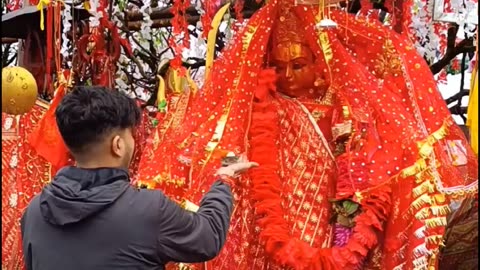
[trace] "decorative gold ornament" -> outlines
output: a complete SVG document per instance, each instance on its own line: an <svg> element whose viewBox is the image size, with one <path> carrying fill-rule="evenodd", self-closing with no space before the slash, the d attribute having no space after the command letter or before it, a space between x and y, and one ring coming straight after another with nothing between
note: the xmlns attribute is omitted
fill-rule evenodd
<svg viewBox="0 0 480 270"><path fill-rule="evenodd" d="M2 69L2 112L13 115L20 115L29 112L33 107L37 99L38 89L36 81L33 75L29 71L24 68L15 66L16 67L6 67Z"/></svg>
<svg viewBox="0 0 480 270"><path fill-rule="evenodd" d="M291 44L307 44L307 39L304 31L298 31L301 26L300 20L290 8L289 6L285 6L281 8L281 15L272 30L272 44L276 45L284 43Z"/></svg>

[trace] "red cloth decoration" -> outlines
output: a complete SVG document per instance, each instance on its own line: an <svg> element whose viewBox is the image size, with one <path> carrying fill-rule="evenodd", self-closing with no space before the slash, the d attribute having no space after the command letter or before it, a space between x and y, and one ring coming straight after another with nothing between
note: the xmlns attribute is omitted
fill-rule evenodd
<svg viewBox="0 0 480 270"><path fill-rule="evenodd" d="M39 122L38 125L28 137L29 144L36 150L37 154L49 162L57 169L59 169L69 163L69 159L70 157L68 148L65 145L58 129L55 114L55 110L66 93L66 87L64 84L60 84L56 91L54 98L50 106L44 116Z"/></svg>
<svg viewBox="0 0 480 270"><path fill-rule="evenodd" d="M27 136L35 127L46 111L45 105L38 102L28 114L17 116L13 116L2 113L2 268L10 270L24 269L24 267L20 229L20 219L25 208L33 197L42 189L44 185L50 181L50 177L55 171L45 159L36 155L35 151L30 145L27 140Z"/></svg>

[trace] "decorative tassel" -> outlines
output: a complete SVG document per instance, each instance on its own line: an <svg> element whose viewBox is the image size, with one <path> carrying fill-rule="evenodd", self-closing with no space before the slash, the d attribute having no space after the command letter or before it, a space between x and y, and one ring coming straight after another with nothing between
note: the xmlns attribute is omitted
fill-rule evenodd
<svg viewBox="0 0 480 270"><path fill-rule="evenodd" d="M421 184L413 189L412 192L414 196L414 198L416 198L423 194L427 192L431 193L434 192L434 187L430 182L428 179Z"/></svg>
<svg viewBox="0 0 480 270"><path fill-rule="evenodd" d="M415 175L425 170L427 167L426 161L423 159L418 159L413 165L408 167L403 170L402 169L401 176L403 178L407 178L407 177Z"/></svg>
<svg viewBox="0 0 480 270"><path fill-rule="evenodd" d="M427 171L420 171L422 172L417 172L419 173L415 174L415 183L419 184L420 183L424 182L425 180L425 174L426 176L425 172Z"/></svg>
<svg viewBox="0 0 480 270"><path fill-rule="evenodd" d="M427 194L423 194L423 195L417 198L410 206L417 210L424 206L426 203L431 204L432 202L431 197Z"/></svg>
<svg viewBox="0 0 480 270"><path fill-rule="evenodd" d="M415 218L419 220L424 220L430 216L429 208L425 207L427 208L424 208L419 211L415 214Z"/></svg>
<svg viewBox="0 0 480 270"><path fill-rule="evenodd" d="M413 264L416 269L423 269L428 265L428 261L426 257L427 256L423 256L418 258L413 261Z"/></svg>
<svg viewBox="0 0 480 270"><path fill-rule="evenodd" d="M450 213L450 207L447 205L437 206L431 206L430 209L433 215L436 216L440 216L438 215L444 216Z"/></svg>
<svg viewBox="0 0 480 270"><path fill-rule="evenodd" d="M434 235L426 237L426 239L427 243L431 244L438 245L441 243L442 243L443 239L442 235Z"/></svg>
<svg viewBox="0 0 480 270"><path fill-rule="evenodd" d="M431 228L439 227L441 226L445 226L447 225L447 221L446 217L437 217L433 218L425 220L426 227L430 229Z"/></svg>
<svg viewBox="0 0 480 270"><path fill-rule="evenodd" d="M417 143L417 146L419 150L419 155L420 157L425 159L429 157L433 151L434 148L433 147L432 143L431 143L427 141L424 141Z"/></svg>
<svg viewBox="0 0 480 270"><path fill-rule="evenodd" d="M414 232L415 237L419 239L424 238L425 236L425 232L426 228L427 227L423 226L421 227Z"/></svg>
<svg viewBox="0 0 480 270"><path fill-rule="evenodd" d="M416 247L415 247L413 252L415 257L418 258L419 258L426 255L427 254L429 254L429 252L427 248L425 243L424 243L420 245Z"/></svg>
<svg viewBox="0 0 480 270"><path fill-rule="evenodd" d="M448 133L449 121L445 121L441 128L436 131L430 135L424 140L421 141L417 143L417 146L419 150L419 156L424 159L431 155L433 151L433 145L440 140L444 138Z"/></svg>

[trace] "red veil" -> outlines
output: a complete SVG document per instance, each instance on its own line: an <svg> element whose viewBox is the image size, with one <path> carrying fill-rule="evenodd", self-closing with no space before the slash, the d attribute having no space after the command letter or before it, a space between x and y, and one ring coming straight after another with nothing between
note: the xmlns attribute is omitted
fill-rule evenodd
<svg viewBox="0 0 480 270"><path fill-rule="evenodd" d="M275 175L275 162L267 163L275 155L267 150L280 131L275 122L275 113L269 99L258 101L253 97L262 89L258 76L265 67L264 62L272 27L277 23L283 5L294 4L287 0L271 0L252 17L216 62L202 90L197 93L190 92L181 97L152 136L150 147L143 152L138 180L152 182L178 201L185 199L197 203L213 181L213 172L227 152L246 153L261 166L242 179L241 184L234 190L236 202L229 238L221 255L212 262L213 269L275 269L278 265L299 269L333 269L339 267L354 269L367 257L366 269L425 269L434 265L438 250L442 243L450 201L477 193L477 160L459 127L455 125L426 63L416 52L411 42L383 26L374 19L355 17L339 11L327 12L338 27L325 28L315 27L319 22L318 9L311 6L293 6L291 10L299 20L299 29L304 29L308 44L319 61L319 71L327 74L341 106L349 108L355 132L346 154L336 161L337 180L328 182L329 188L336 189L336 197L352 197L362 206L362 213L355 218L356 225L347 245L340 247L316 248L292 240L283 217L280 196L282 187ZM367 185L356 183L359 173L366 178ZM262 250L254 249L255 243L260 243ZM278 95L272 92L271 97L278 100Z"/></svg>

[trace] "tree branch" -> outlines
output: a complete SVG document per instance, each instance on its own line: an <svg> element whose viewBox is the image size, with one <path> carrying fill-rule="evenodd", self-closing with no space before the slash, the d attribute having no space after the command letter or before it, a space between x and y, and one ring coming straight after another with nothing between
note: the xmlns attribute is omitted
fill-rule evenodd
<svg viewBox="0 0 480 270"><path fill-rule="evenodd" d="M463 53L474 52L476 47L473 44L473 39L465 39L457 44L456 43L457 34L459 27L457 24L452 24L449 28L447 34L447 46L445 55L439 60L435 63L429 66L431 71L434 75L440 72L444 68L458 55Z"/></svg>

